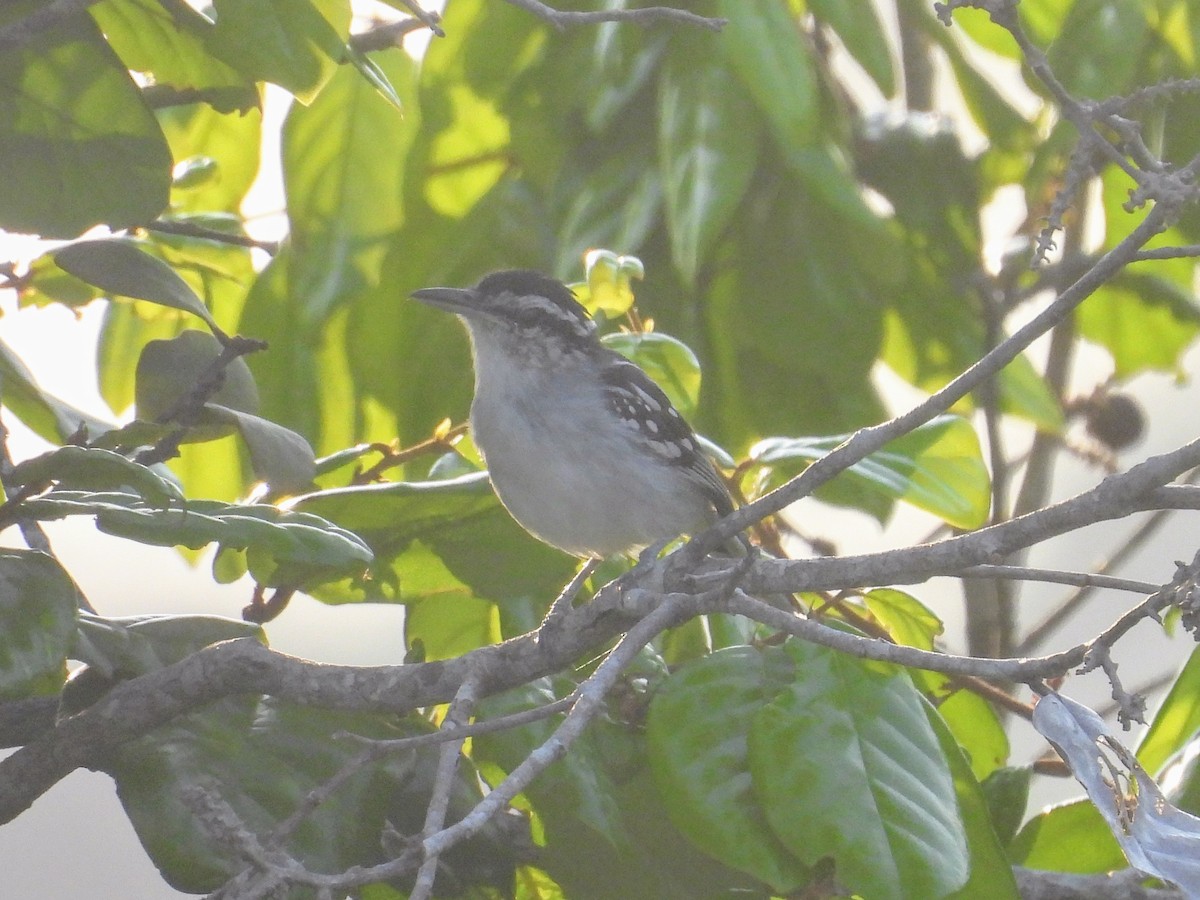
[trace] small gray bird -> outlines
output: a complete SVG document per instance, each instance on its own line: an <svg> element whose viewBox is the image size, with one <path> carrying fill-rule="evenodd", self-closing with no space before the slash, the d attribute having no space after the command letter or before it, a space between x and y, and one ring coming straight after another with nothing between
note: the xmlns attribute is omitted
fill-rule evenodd
<svg viewBox="0 0 1200 900"><path fill-rule="evenodd" d="M415 291L413 299L459 315L469 333L474 358L475 390L470 417L472 434L485 459L497 495L515 519L535 537L572 555L597 559L633 553L683 534L695 534L734 509L730 494L687 423L660 388L637 365L599 343L595 324L565 284L531 269L491 273L470 289L438 287Z"/></svg>

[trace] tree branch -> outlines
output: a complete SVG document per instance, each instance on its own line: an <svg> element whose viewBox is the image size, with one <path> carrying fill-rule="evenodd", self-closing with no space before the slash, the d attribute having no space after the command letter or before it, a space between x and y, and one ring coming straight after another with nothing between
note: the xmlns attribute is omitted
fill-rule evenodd
<svg viewBox="0 0 1200 900"><path fill-rule="evenodd" d="M423 844L436 834L444 830L451 792L457 772L464 738L459 732L467 723L477 700L475 679L467 678L459 689L448 711L441 730L452 736L440 749L433 789L421 835ZM428 900L432 897L441 851L427 852L418 870L414 885L409 895L409 900Z"/></svg>
<svg viewBox="0 0 1200 900"><path fill-rule="evenodd" d="M1022 900L1183 900L1183 893L1172 887L1160 888L1143 886L1146 877L1141 873L1131 869L1108 873L1089 875L1026 869L1015 865L1013 869Z"/></svg>
<svg viewBox="0 0 1200 900"><path fill-rule="evenodd" d="M1150 458L1122 474L1109 476L1090 490L1062 502L997 525L930 544L862 555L794 560L765 559L758 561L746 578L747 588L755 593L779 593L876 585L917 583L938 575L954 574L972 566L990 563L1015 551L1096 522L1124 517L1132 512L1164 507L1195 508L1200 501L1200 491L1191 486L1162 486L1200 462L1200 438L1169 453ZM729 563L710 561L696 570L704 577L719 577Z"/></svg>
<svg viewBox="0 0 1200 900"><path fill-rule="evenodd" d="M332 708L402 712L450 700L470 673L478 675L482 697L557 671L621 633L679 587L690 593L705 582L719 590L677 602L682 618L706 612L742 612L771 627L848 652L957 675L972 675L1017 681L1060 675L1082 662L1088 645L1036 660L982 660L921 651L846 634L740 595L722 602L721 590L736 571L752 593L782 593L921 581L938 574L952 574L1057 534L1159 504L1200 504L1200 490L1159 485L1200 464L1200 440L1151 459L1070 500L993 527L931 545L853 557L801 560L745 559L731 570L728 561L708 561L697 575L678 572L678 552L602 590L590 604L564 612L553 628L553 640L541 640L536 632L476 650L458 658L411 665L370 668L318 664L275 653L251 640L232 641L208 647L173 665L118 684L93 706L56 724L54 728L0 762L0 823L11 820L71 770L103 758L106 753L187 711L232 694L269 694L289 701Z"/></svg>
<svg viewBox="0 0 1200 900"><path fill-rule="evenodd" d="M428 12L424 18L413 17L376 25L365 31L351 35L348 41L351 47L360 52L371 52L391 49L401 46L404 36L422 28L429 28L436 36L444 37L444 33L438 24L441 20L437 13Z"/></svg>

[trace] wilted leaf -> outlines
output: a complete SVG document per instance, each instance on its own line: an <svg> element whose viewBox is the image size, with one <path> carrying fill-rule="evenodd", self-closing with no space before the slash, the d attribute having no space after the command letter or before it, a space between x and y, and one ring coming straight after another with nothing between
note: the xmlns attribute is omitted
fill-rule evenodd
<svg viewBox="0 0 1200 900"><path fill-rule="evenodd" d="M1133 867L1179 886L1189 896L1200 895L1200 820L1169 803L1153 780L1124 746L1111 734L1102 719L1091 709L1053 692L1040 699L1033 713L1033 726L1058 749L1104 819Z"/></svg>

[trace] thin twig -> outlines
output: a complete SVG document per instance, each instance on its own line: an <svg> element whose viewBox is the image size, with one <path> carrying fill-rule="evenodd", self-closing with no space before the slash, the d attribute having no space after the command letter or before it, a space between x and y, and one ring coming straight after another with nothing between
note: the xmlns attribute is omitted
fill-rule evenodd
<svg viewBox="0 0 1200 900"><path fill-rule="evenodd" d="M442 852L476 833L530 784L534 778L562 756L603 708L603 700L622 672L655 636L678 621L685 604L677 597L668 597L648 615L631 628L608 656L577 691L577 699L569 714L545 742L535 749L498 785L459 822L425 839L424 844L426 856Z"/></svg>
<svg viewBox="0 0 1200 900"><path fill-rule="evenodd" d="M574 692L566 697L540 706L503 716L460 726L451 733L440 731L402 738L386 739L367 738L349 733L338 734L334 737L360 742L370 747L374 758L393 752L438 744L451 740L489 734L519 727L546 719L570 709L578 696Z"/></svg>
<svg viewBox="0 0 1200 900"><path fill-rule="evenodd" d="M575 701L575 693L568 697L530 709L484 721L461 725L451 730L441 729L429 733L394 739L376 739L345 732L334 735L334 739L354 741L363 744L363 750L346 762L338 772L307 794L290 814L262 842L267 849L280 848L302 823L322 804L332 796L351 778L366 766L388 755L510 729L537 722L566 711Z"/></svg>
<svg viewBox="0 0 1200 900"><path fill-rule="evenodd" d="M377 24L365 31L350 35L348 42L353 49L361 53L380 51L400 47L406 35L422 28L430 27L428 22L416 17L412 17L396 21ZM431 21L438 22L439 16L432 12L427 15ZM444 36L443 32L437 36Z"/></svg>
<svg viewBox="0 0 1200 900"><path fill-rule="evenodd" d="M1069 596L1030 630L1014 649L1015 655L1026 655L1042 645L1054 631L1089 600L1099 586L1082 585L1080 590ZM1129 537L1121 541L1117 550L1105 561L1092 567L1099 574L1112 571L1120 566L1147 543L1175 510L1171 509L1159 509L1146 518ZM1188 473L1187 480L1197 478L1197 472Z"/></svg>
<svg viewBox="0 0 1200 900"><path fill-rule="evenodd" d="M142 465L150 465L170 459L176 454L188 428L198 420L205 404L216 394L224 383L225 373L229 365L242 356L267 349L266 341L238 336L230 336L217 333L223 349L200 376L192 389L178 397L175 402L156 418L157 422L165 424L179 424L180 428L168 435L153 446L142 451L134 457L134 461Z"/></svg>
<svg viewBox="0 0 1200 900"><path fill-rule="evenodd" d="M165 220L161 219L139 226L144 231L203 239L230 245L263 250L271 255L278 254L281 242L259 240L246 235L227 232L205 227L192 222Z"/></svg>
<svg viewBox="0 0 1200 900"><path fill-rule="evenodd" d="M416 0L400 0L403 4L413 15L420 23L429 28L432 33L438 37L445 37L445 33L441 27L440 23L441 19L439 14L435 12L425 10Z"/></svg>
<svg viewBox="0 0 1200 900"><path fill-rule="evenodd" d="M728 20L721 18L706 17L677 8L660 6L631 9L588 12L566 11L557 10L537 0L504 0L512 5L531 13L561 30L571 26L598 24L608 22L627 22L645 26L665 22L695 26L718 32L726 25Z"/></svg>
<svg viewBox="0 0 1200 900"><path fill-rule="evenodd" d="M386 444L376 444L371 447L381 453L382 458L368 469L355 475L352 484L366 484L380 480L385 472L422 456L434 453L444 453L453 450L455 439L467 432L468 426L465 422L443 429L439 428L434 435L407 448L396 449Z"/></svg>
<svg viewBox="0 0 1200 900"><path fill-rule="evenodd" d="M1011 580L1044 582L1095 588L1103 588L1142 594L1153 593L1160 586L1150 583L1098 574L1013 566L983 564L954 573L955 577L966 578L985 578Z"/></svg>
<svg viewBox="0 0 1200 900"><path fill-rule="evenodd" d="M1179 258L1190 258L1200 256L1200 244L1183 246L1161 247L1138 251L1130 261L1137 262L1164 260Z"/></svg>
<svg viewBox="0 0 1200 900"><path fill-rule="evenodd" d="M469 675L460 687L448 711L441 729L455 737L442 745L439 754L433 788L421 834L422 844L444 828L452 789L455 783L464 736L460 734L461 728L467 724L478 698L478 679ZM432 896L439 863L439 853L427 853L419 869L408 900L428 900Z"/></svg>
<svg viewBox="0 0 1200 900"><path fill-rule="evenodd" d="M1169 685L1173 685L1178 675L1177 671L1169 670L1137 685L1133 693L1137 695L1146 696ZM1102 718L1106 718L1117 712L1120 707L1120 702L1114 699L1103 705L1095 706L1095 712Z"/></svg>

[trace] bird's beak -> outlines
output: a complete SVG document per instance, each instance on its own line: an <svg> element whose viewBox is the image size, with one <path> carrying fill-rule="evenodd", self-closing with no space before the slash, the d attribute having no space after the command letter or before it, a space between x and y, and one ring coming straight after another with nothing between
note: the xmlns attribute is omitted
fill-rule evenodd
<svg viewBox="0 0 1200 900"><path fill-rule="evenodd" d="M467 289L441 287L434 287L415 291L411 294L412 298L428 305L456 314L468 314L472 312L478 312L478 304L474 290Z"/></svg>

